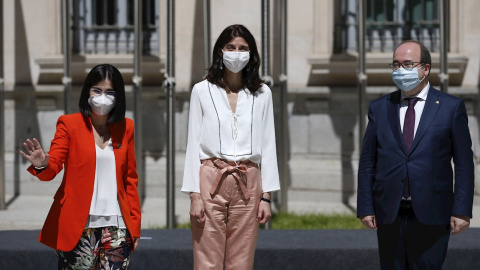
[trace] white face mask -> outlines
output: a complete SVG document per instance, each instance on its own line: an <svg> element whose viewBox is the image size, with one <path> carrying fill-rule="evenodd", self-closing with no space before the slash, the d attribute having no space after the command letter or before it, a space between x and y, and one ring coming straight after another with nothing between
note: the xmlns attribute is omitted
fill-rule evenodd
<svg viewBox="0 0 480 270"><path fill-rule="evenodd" d="M236 73L240 72L248 63L249 62L250 52L231 52L227 51L226 53L224 50L223 55L223 62L224 64L231 72Z"/></svg>
<svg viewBox="0 0 480 270"><path fill-rule="evenodd" d="M425 78L425 76L420 80L419 81L418 74L418 68L416 68L416 67L411 70L407 70L402 67L392 72L392 79L395 84L403 91L407 92L411 90L420 84Z"/></svg>
<svg viewBox="0 0 480 270"><path fill-rule="evenodd" d="M109 113L113 108L115 104L115 97L110 97L103 93L99 95L91 95L88 100L88 102L93 112L98 115L105 115Z"/></svg>

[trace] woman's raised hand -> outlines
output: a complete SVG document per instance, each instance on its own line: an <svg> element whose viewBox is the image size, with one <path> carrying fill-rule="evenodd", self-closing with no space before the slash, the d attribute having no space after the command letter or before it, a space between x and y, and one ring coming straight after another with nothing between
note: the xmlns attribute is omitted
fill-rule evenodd
<svg viewBox="0 0 480 270"><path fill-rule="evenodd" d="M26 153L20 150L20 154L32 163L33 166L38 167L42 167L47 165L48 164L49 156L50 158L49 153L45 154L39 142L36 138L33 138L33 143L32 140L28 139L23 144L26 150Z"/></svg>

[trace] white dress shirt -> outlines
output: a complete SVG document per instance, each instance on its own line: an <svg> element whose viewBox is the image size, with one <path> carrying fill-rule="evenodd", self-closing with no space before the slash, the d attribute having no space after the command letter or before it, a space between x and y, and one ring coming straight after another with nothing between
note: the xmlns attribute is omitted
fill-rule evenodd
<svg viewBox="0 0 480 270"><path fill-rule="evenodd" d="M406 95L401 91L402 98L401 102L400 113L399 113L401 129L401 130L403 134L403 129L406 112L408 108L408 102L406 99L415 97L419 99L418 100L415 105L414 107L415 113L415 117L414 138L415 138L416 133L423 111L430 86L429 82L426 87L422 89L423 90L416 95L411 97ZM403 200L411 200L411 195L407 198L402 197Z"/></svg>
<svg viewBox="0 0 480 270"><path fill-rule="evenodd" d="M263 192L275 191L280 189L276 152L275 133L273 114L272 91L265 84L253 94L247 89L239 91L237 101L236 112L232 113L227 95L225 90L205 80L194 86L191 94L188 129L188 137L182 191L186 193L194 192L199 193L199 171L202 160L214 157L231 161L241 161L248 160L260 164Z"/></svg>
<svg viewBox="0 0 480 270"><path fill-rule="evenodd" d="M405 99L414 97L418 98L418 100L415 105L414 107L415 113L415 117L414 138L422 115L425 104L426 99L429 91L430 86L429 82L426 87L420 92L417 95L410 97L406 95L401 91L402 98L401 102L400 113L399 113L401 129L402 133L403 133L404 120L408 106L408 101Z"/></svg>

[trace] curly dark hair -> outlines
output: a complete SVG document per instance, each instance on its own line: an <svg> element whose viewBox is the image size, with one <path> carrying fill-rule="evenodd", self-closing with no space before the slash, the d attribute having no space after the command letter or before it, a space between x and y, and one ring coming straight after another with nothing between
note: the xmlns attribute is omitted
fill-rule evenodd
<svg viewBox="0 0 480 270"><path fill-rule="evenodd" d="M213 55L212 63L208 71L206 78L209 82L225 89L227 86L223 81L224 70L221 68L223 59L223 55L222 50L226 44L236 37L241 37L248 43L250 52L250 58L248 63L243 70L242 75L243 84L249 91L253 93L262 87L261 86L264 82L260 77L259 72L260 62L261 62L260 58L254 37L246 27L238 24L233 24L224 29L218 38L214 46L212 55Z"/></svg>
<svg viewBox="0 0 480 270"><path fill-rule="evenodd" d="M88 74L86 78L80 95L79 106L81 114L85 117L91 117L91 109L88 100L90 96L90 89L95 85L102 81L108 79L112 84L113 89L116 93L115 100L115 106L109 114L107 121L107 123L113 124L114 123L125 119L126 105L125 90L125 86L123 78L121 74L118 69L113 66L109 64L101 64L92 68L92 69Z"/></svg>

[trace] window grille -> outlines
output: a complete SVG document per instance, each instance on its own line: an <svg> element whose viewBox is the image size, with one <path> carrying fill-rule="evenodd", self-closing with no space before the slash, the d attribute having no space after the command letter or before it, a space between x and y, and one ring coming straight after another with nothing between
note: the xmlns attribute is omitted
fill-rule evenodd
<svg viewBox="0 0 480 270"><path fill-rule="evenodd" d="M440 44L439 34L440 30L439 13L439 5L438 0L367 0L366 37L366 49L370 52L393 52L395 46L404 40L413 39L418 40L425 44L432 51L438 51ZM334 45L336 53L352 51L357 51L357 10L358 0L341 0L336 2L335 43Z"/></svg>
<svg viewBox="0 0 480 270"><path fill-rule="evenodd" d="M131 54L134 50L134 0L73 0L73 10L72 14L73 46L72 50L74 54L82 55L89 54ZM158 1L154 0L142 0L142 7L143 31L142 38L143 46L142 50L144 55L154 54L158 54Z"/></svg>

